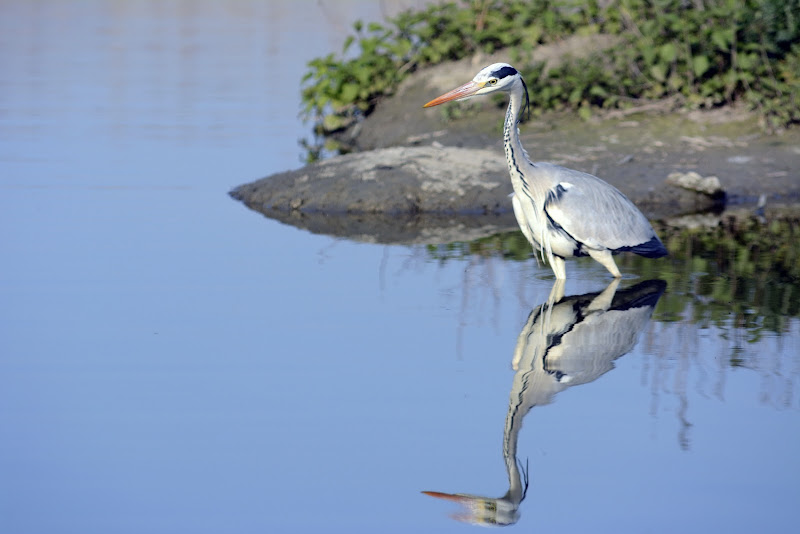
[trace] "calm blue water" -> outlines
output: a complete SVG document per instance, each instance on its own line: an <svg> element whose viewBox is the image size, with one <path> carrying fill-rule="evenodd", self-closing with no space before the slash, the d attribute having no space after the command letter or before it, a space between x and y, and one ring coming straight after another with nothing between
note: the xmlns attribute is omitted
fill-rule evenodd
<svg viewBox="0 0 800 534"><path fill-rule="evenodd" d="M622 281L614 307L595 294L526 323L548 299L553 281L548 269L492 257L435 262L423 248L368 245L311 234L264 218L226 196L232 186L300 165L299 83L306 60L337 49L355 18L377 19L390 5L372 2L13 1L0 5L0 533L269 532L459 532L472 528L447 516L461 508L420 492L473 494L473 517L514 518L516 530L528 532L792 532L800 519L800 425L798 392L800 323L792 317L785 332L752 339L731 324L701 326L657 307L623 301L626 289L644 280L633 271ZM566 296L602 292L610 281L601 266L580 261L571 267ZM527 474L527 498L514 500ZM731 367L731 353L744 358L745 366Z"/></svg>

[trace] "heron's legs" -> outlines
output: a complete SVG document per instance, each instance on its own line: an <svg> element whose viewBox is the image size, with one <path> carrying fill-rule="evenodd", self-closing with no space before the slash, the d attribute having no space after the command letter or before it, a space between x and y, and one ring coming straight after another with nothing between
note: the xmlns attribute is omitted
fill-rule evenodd
<svg viewBox="0 0 800 534"><path fill-rule="evenodd" d="M563 278L557 278L554 282L547 300L542 306L544 315L543 320L541 324L542 328L542 333L550 331L550 324L553 308L564 297L565 279ZM562 271L563 269L563 258L553 257L562 261Z"/></svg>
<svg viewBox="0 0 800 534"><path fill-rule="evenodd" d="M565 290L565 279L556 279L552 287L547 301L547 305L551 308L557 303L564 298Z"/></svg>
<svg viewBox="0 0 800 534"><path fill-rule="evenodd" d="M564 258L557 256L553 255L549 257L551 267L555 275L557 280L562 280L566 279L566 275L565 262Z"/></svg>
<svg viewBox="0 0 800 534"><path fill-rule="evenodd" d="M621 274L615 263L611 252L607 250L599 251L587 249L590 256L605 267L615 278L620 278Z"/></svg>

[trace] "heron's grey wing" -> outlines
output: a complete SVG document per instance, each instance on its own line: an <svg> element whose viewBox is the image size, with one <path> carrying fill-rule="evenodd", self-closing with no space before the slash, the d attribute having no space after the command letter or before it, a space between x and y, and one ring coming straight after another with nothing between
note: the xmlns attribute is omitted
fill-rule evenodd
<svg viewBox="0 0 800 534"><path fill-rule="evenodd" d="M631 201L615 188L593 176L575 171L561 172L563 180L548 191L545 207L545 211L551 222L559 226L583 246L594 249L625 250L649 243L655 238L655 233L645 217ZM657 246L663 247L656 237Z"/></svg>

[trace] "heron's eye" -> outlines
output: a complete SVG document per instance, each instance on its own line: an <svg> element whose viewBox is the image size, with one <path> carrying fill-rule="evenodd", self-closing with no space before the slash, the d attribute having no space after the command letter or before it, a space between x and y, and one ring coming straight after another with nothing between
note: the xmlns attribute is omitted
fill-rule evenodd
<svg viewBox="0 0 800 534"><path fill-rule="evenodd" d="M490 79L487 83L490 85L496 85L498 80L496 79Z"/></svg>

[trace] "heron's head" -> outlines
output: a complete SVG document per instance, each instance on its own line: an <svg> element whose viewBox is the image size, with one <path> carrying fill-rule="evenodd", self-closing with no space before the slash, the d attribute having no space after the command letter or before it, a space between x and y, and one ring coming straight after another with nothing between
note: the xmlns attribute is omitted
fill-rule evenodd
<svg viewBox="0 0 800 534"><path fill-rule="evenodd" d="M473 80L438 97L423 106L427 108L451 101L461 101L476 96L502 91L510 92L519 83L524 90L527 103L527 89L520 73L513 67L506 63L495 63L484 68L476 74Z"/></svg>

